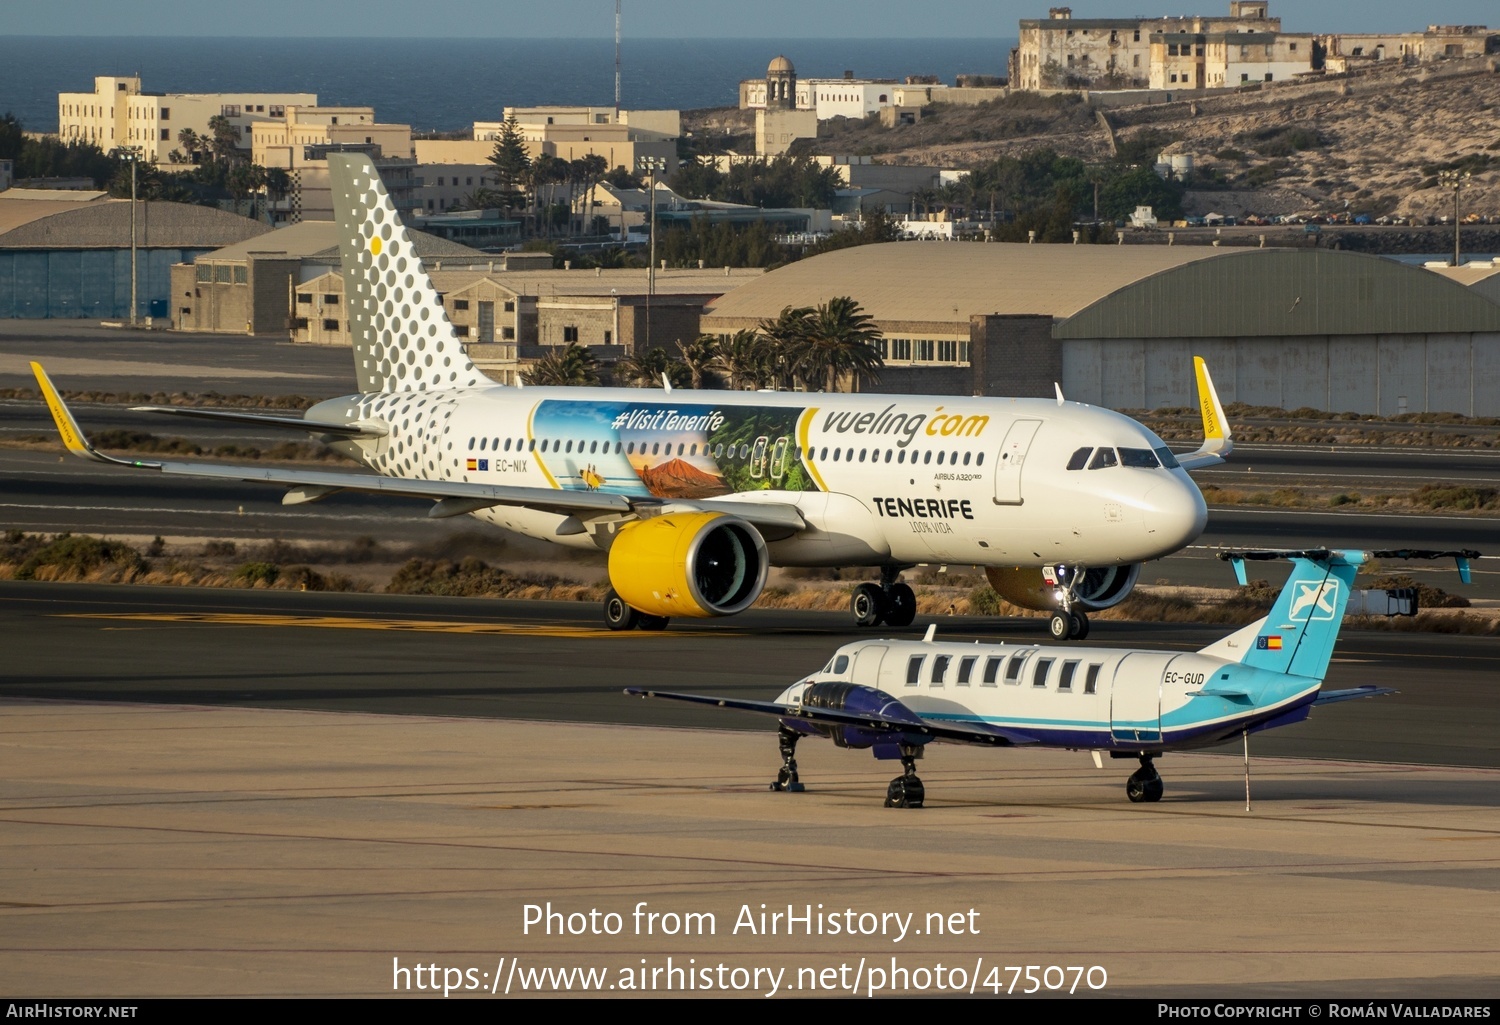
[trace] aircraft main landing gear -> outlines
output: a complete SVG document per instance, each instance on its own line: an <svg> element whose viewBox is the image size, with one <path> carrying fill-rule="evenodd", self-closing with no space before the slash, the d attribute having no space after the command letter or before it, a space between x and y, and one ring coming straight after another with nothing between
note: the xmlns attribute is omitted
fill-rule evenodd
<svg viewBox="0 0 1500 1025"><path fill-rule="evenodd" d="M901 760L904 774L890 781L884 807L923 808L925 797L925 787L915 771L915 759L921 755L920 746L902 744L901 749Z"/></svg>
<svg viewBox="0 0 1500 1025"><path fill-rule="evenodd" d="M777 780L770 785L769 790L776 792L786 792L797 793L804 792L805 788L799 779L795 753L796 745L802 735L781 725L778 732L778 737L780 752L783 758L783 765L778 773Z"/></svg>
<svg viewBox="0 0 1500 1025"><path fill-rule="evenodd" d="M606 626L613 631L624 631L634 629L657 631L665 629L669 622L669 617L658 616L640 612L625 602L614 590L610 588L605 597L603 603L603 616Z"/></svg>
<svg viewBox="0 0 1500 1025"><path fill-rule="evenodd" d="M1155 803L1163 797L1164 784L1153 763L1154 756L1149 754L1141 754L1139 758L1141 767L1127 779L1126 788L1128 799L1133 803Z"/></svg>
<svg viewBox="0 0 1500 1025"><path fill-rule="evenodd" d="M900 567L887 566L882 568L881 584L866 583L858 585L851 595L850 611L857 627L872 627L883 623L896 628L908 626L914 621L917 610L914 592L908 585L899 582Z"/></svg>

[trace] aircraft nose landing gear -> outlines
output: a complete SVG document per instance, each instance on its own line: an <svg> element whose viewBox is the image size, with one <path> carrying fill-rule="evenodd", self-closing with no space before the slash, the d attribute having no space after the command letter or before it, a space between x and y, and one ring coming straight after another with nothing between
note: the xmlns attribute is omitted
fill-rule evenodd
<svg viewBox="0 0 1500 1025"><path fill-rule="evenodd" d="M920 756L921 750L919 746L903 744L901 748L901 760L904 774L890 782L884 804L885 807L922 808L925 800L925 787L915 771L915 759Z"/></svg>
<svg viewBox="0 0 1500 1025"><path fill-rule="evenodd" d="M804 792L805 788L799 779L795 753L796 745L802 735L782 725L778 731L778 737L780 752L783 758L783 765L778 773L777 780L770 785L769 790L776 792L786 792L797 793Z"/></svg>
<svg viewBox="0 0 1500 1025"><path fill-rule="evenodd" d="M1150 803L1159 801L1163 795L1164 785L1161 777L1154 767L1153 755L1143 754L1139 756L1141 767L1127 779L1126 789L1128 798L1132 803Z"/></svg>

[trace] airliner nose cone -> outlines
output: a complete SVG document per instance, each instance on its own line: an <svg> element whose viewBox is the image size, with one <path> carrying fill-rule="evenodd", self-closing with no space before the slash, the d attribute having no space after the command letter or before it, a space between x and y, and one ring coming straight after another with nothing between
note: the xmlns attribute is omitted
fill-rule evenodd
<svg viewBox="0 0 1500 1025"><path fill-rule="evenodd" d="M1144 502L1144 522L1149 535L1160 544L1163 554L1175 551L1189 544L1201 535L1207 524L1207 506L1200 490L1190 479L1165 482L1153 488L1146 494Z"/></svg>

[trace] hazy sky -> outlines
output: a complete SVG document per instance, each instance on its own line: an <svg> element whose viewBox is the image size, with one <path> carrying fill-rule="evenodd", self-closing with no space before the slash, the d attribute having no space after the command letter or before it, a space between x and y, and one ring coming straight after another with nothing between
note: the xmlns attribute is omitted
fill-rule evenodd
<svg viewBox="0 0 1500 1025"><path fill-rule="evenodd" d="M253 0L249 3L205 2L201 0L71 0L46 4L1 0L8 35L300 36L546 37L613 36L613 0L319 0ZM895 38L1015 37L1019 18L1045 17L1048 7L1068 0L945 0L928 4L898 0L624 0L624 36L642 38L770 37ZM1435 0L1421 5L1404 0L1271 0L1271 11L1288 31L1373 31L1420 30L1430 23L1500 25L1500 7L1492 0ZM1162 0L1074 0L1074 17L1117 17L1228 13L1228 0L1178 0L1168 8Z"/></svg>

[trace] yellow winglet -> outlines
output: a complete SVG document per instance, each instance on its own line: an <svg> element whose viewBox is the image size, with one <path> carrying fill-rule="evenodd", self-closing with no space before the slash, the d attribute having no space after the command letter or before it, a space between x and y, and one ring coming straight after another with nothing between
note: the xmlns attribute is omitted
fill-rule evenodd
<svg viewBox="0 0 1500 1025"><path fill-rule="evenodd" d="M65 446L74 454L86 458L98 458L98 454L91 446L45 370L38 362L32 361L30 365Z"/></svg>
<svg viewBox="0 0 1500 1025"><path fill-rule="evenodd" d="M37 362L31 360L30 364L65 447L75 455L95 461L147 468L159 468L159 464L119 459L99 453L91 444L63 400L44 368Z"/></svg>
<svg viewBox="0 0 1500 1025"><path fill-rule="evenodd" d="M1211 379L1206 362L1202 357L1194 356L1194 363L1199 405L1203 423L1204 437L1203 451L1219 454L1227 454L1232 447L1230 426Z"/></svg>

